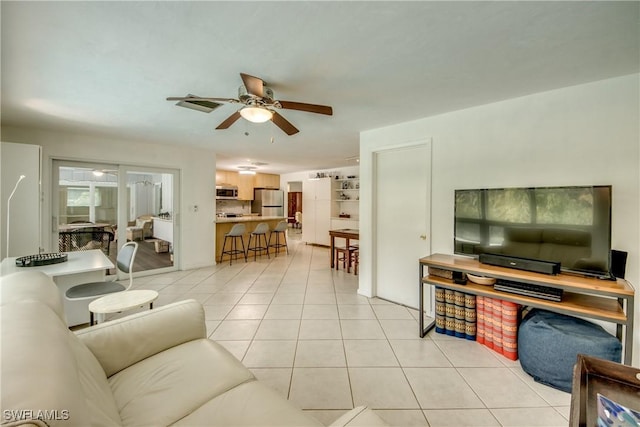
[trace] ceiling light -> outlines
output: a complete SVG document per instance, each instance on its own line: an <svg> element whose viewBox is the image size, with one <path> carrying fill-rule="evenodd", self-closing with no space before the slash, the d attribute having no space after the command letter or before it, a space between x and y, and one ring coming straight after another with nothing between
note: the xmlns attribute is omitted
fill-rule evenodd
<svg viewBox="0 0 640 427"><path fill-rule="evenodd" d="M239 174L248 175L255 175L256 173L255 168L251 166L239 166L238 169L240 169L239 172Z"/></svg>
<svg viewBox="0 0 640 427"><path fill-rule="evenodd" d="M240 110L241 116L247 120L254 123L262 123L267 121L272 118L272 112L264 108L259 107L247 106Z"/></svg>
<svg viewBox="0 0 640 427"><path fill-rule="evenodd" d="M104 172L99 170L94 170L93 173L94 176L99 177L104 175Z"/></svg>

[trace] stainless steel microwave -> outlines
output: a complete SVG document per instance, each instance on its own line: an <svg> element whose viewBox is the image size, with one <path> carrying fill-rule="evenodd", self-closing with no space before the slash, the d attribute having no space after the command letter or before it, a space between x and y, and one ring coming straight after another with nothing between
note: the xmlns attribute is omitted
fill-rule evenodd
<svg viewBox="0 0 640 427"><path fill-rule="evenodd" d="M233 186L220 185L216 187L216 199L229 199L233 200L238 199L238 186Z"/></svg>

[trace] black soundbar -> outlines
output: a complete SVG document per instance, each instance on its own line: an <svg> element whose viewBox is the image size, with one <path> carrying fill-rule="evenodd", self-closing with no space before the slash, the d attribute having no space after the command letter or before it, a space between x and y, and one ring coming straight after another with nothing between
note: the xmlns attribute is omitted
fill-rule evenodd
<svg viewBox="0 0 640 427"><path fill-rule="evenodd" d="M532 259L501 255L484 253L479 255L479 260L481 263L522 270L547 274L554 275L560 273L561 265L559 262L544 261Z"/></svg>

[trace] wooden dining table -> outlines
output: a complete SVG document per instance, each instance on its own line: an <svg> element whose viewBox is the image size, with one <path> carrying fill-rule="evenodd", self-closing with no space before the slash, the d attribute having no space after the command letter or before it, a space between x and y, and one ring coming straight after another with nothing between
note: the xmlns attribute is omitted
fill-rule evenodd
<svg viewBox="0 0 640 427"><path fill-rule="evenodd" d="M91 229L102 230L106 227L108 227L112 224L106 223L92 223L89 222L85 223L60 224L57 229L63 232L71 231L82 230L89 228Z"/></svg>
<svg viewBox="0 0 640 427"><path fill-rule="evenodd" d="M346 242L345 241L345 246L347 249L350 245L350 240L359 240L359 229L337 229L335 230L329 230L330 238L330 251L331 269L335 268L337 265L335 253L335 238L344 238Z"/></svg>

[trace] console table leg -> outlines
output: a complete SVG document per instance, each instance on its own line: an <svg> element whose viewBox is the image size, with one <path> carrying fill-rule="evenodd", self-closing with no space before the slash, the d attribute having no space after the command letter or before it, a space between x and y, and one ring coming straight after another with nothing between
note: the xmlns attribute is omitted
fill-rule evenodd
<svg viewBox="0 0 640 427"><path fill-rule="evenodd" d="M635 302L633 297L626 298L626 312L627 322L625 326L624 349L623 364L631 366L632 364L633 336L634 306Z"/></svg>

